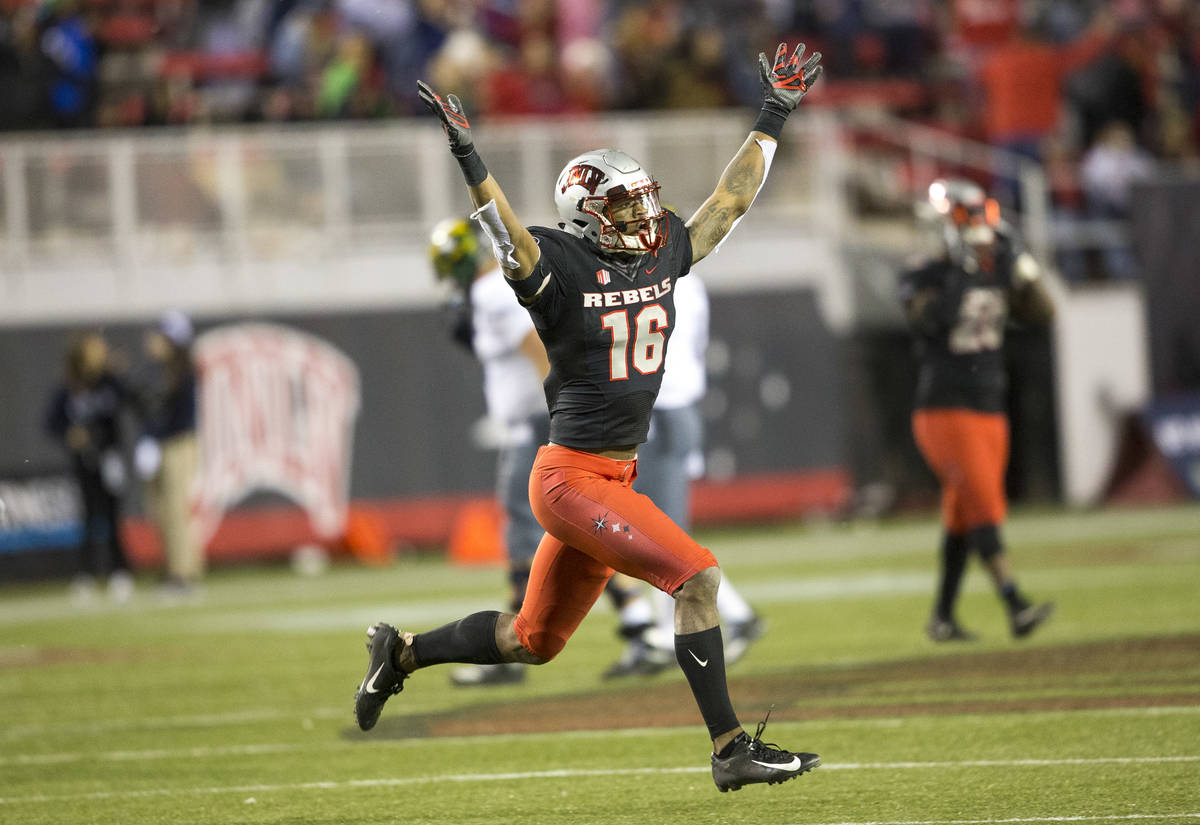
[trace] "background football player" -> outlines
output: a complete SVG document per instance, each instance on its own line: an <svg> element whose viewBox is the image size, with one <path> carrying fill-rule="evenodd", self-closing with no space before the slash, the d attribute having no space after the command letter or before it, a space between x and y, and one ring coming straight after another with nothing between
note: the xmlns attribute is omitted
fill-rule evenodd
<svg viewBox="0 0 1200 825"><path fill-rule="evenodd" d="M786 120L821 73L818 53L802 63L803 45L790 54L781 43L773 64L760 54L763 105L752 131L726 168L711 195L686 223L659 204L659 185L633 158L618 150L595 150L567 162L553 192L561 221L558 229L523 226L474 147L469 121L455 96L442 97L420 82L419 95L441 121L471 197L510 287L532 316L551 363L545 390L550 411L550 443L540 449L530 481L530 503L546 533L535 555L525 602L519 614L481 611L427 633L402 633L382 622L368 629L369 668L356 694L355 713L361 729L373 727L388 696L401 690L404 679L417 669L441 663L548 662L560 652L616 570L646 581L675 597L675 655L686 676L711 738L713 779L720 790L735 790L750 783L787 781L821 764L817 754L791 752L762 741L763 720L752 739L741 727L728 695L716 595L721 576L715 557L632 487L638 444L645 440L674 316L674 283L714 250L752 204L766 176Z"/></svg>
<svg viewBox="0 0 1200 825"><path fill-rule="evenodd" d="M912 425L917 446L939 480L942 492L942 537L939 590L926 633L935 641L971 640L975 635L960 627L954 611L969 552L974 550L987 570L1008 611L1012 635L1024 638L1051 614L1054 603L1032 604L1020 591L1012 575L1000 532L1007 506L1004 484L1009 448L1009 427L1005 407L1007 380L1003 351L1005 326L1010 317L1030 323L1047 323L1053 315L1053 304L1037 261L1022 247L1013 228L1001 219L999 207L979 186L967 180L941 179L930 185L929 197L941 239L942 254L902 274L901 297L914 338L919 374Z"/></svg>

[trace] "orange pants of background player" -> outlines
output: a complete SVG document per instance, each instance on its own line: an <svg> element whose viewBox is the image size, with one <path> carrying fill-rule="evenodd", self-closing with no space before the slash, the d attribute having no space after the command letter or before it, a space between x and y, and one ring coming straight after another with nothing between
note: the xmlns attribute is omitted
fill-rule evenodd
<svg viewBox="0 0 1200 825"><path fill-rule="evenodd" d="M1002 524L1006 514L1005 475L1009 452L1009 429L1007 417L1000 413L985 413L963 408L925 408L913 413L912 424L916 442L924 458L939 480L942 492L942 523L948 533L963 534L977 527Z"/></svg>
<svg viewBox="0 0 1200 825"><path fill-rule="evenodd" d="M513 626L524 648L547 661L559 653L602 592L615 570L648 582L671 594L698 572L718 564L712 554L694 540L642 494L630 488L636 474L636 460L622 461L550 444L540 449L530 477L529 494L533 512L546 531L533 560L526 598Z"/></svg>

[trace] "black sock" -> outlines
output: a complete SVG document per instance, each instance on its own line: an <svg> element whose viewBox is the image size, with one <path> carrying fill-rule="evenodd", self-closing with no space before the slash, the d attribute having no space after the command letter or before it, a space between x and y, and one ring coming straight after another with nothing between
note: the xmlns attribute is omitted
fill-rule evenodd
<svg viewBox="0 0 1200 825"><path fill-rule="evenodd" d="M941 551L941 575L935 612L938 618L947 621L953 620L955 605L966 566L968 555L968 546L965 535L946 532L943 536Z"/></svg>
<svg viewBox="0 0 1200 825"><path fill-rule="evenodd" d="M712 739L740 727L729 697L726 680L722 636L719 625L703 631L675 636L676 658L685 674Z"/></svg>
<svg viewBox="0 0 1200 825"><path fill-rule="evenodd" d="M428 632L415 635L412 644L414 662L418 668L437 664L450 663L497 664L503 661L495 639L495 632L500 613L496 611L482 611Z"/></svg>
<svg viewBox="0 0 1200 825"><path fill-rule="evenodd" d="M747 733L743 732L728 742L717 754L718 758L728 758L737 746L739 739L749 738Z"/></svg>
<svg viewBox="0 0 1200 825"><path fill-rule="evenodd" d="M1009 609L1010 613L1016 613L1029 607L1030 603L1019 590L1019 589L1014 581L1010 581L999 588L1000 595Z"/></svg>

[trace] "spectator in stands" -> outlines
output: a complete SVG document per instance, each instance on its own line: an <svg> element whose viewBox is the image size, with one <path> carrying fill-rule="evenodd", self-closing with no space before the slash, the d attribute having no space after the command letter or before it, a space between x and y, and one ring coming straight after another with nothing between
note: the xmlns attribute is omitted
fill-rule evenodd
<svg viewBox="0 0 1200 825"><path fill-rule="evenodd" d="M160 534L166 559L165 591L171 595L188 595L194 592L204 573L205 562L203 548L196 539L189 514L191 486L196 475L197 459L196 423L197 419L196 375L191 353L193 326L188 316L177 310L165 312L157 325L145 335L145 349L150 361L140 389L144 428L134 454L136 470L147 486L149 512Z"/></svg>
<svg viewBox="0 0 1200 825"><path fill-rule="evenodd" d="M450 33L440 49L430 62L428 67L430 78L444 86L450 87L456 84L464 90L463 97L464 105L471 105L477 110L486 109L486 90L479 80L480 73L486 73L498 60L491 45L475 29L461 28Z"/></svg>
<svg viewBox="0 0 1200 825"><path fill-rule="evenodd" d="M1126 222L1130 218L1131 191L1136 182L1148 180L1154 172L1153 158L1138 146L1131 128L1125 121L1115 120L1106 125L1083 157L1080 171L1087 212L1091 218ZM1136 264L1129 244L1112 241L1104 250L1105 268L1109 279L1128 280L1136 276Z"/></svg>
<svg viewBox="0 0 1200 825"><path fill-rule="evenodd" d="M664 85L658 105L665 108L717 108L729 106L735 103L726 67L725 41L721 27L715 22L708 22L686 29L674 54L666 63Z"/></svg>
<svg viewBox="0 0 1200 825"><path fill-rule="evenodd" d="M107 578L109 595L116 601L124 602L132 595L133 583L120 531L120 502L126 487L126 471L121 449L121 417L130 406L131 397L124 382L115 374L107 341L101 333L94 331L78 335L70 343L65 360L65 380L51 395L45 418L46 432L68 450L72 470L80 491L82 509L79 571L72 585L75 596L82 600L91 598L98 580Z"/></svg>
<svg viewBox="0 0 1200 825"><path fill-rule="evenodd" d="M38 46L35 7L30 4L15 9L10 17L0 16L0 102L0 129L27 129L41 124L43 104L39 78L40 66L40 51Z"/></svg>
<svg viewBox="0 0 1200 825"><path fill-rule="evenodd" d="M988 141L1030 158L1040 160L1042 155L1042 141L1058 130L1064 78L1070 73L1097 58L1110 43L1115 22L1109 13L1099 13L1084 36L1071 43L1057 46L1039 39L1031 29L1020 37L988 50L981 63L979 77L984 93L982 116L984 133ZM1004 181L998 194L1012 206L1018 201L1015 181Z"/></svg>
<svg viewBox="0 0 1200 825"><path fill-rule="evenodd" d="M1148 41L1150 31L1141 23L1125 25L1113 40L1109 49L1075 74L1065 85L1066 97L1078 116L1079 145L1085 147L1093 144L1101 131L1114 121L1123 121L1141 141L1147 138L1149 107L1145 92L1151 73L1152 53Z"/></svg>
<svg viewBox="0 0 1200 825"><path fill-rule="evenodd" d="M577 38L569 43L563 50L561 61L563 92L567 111L576 113L602 111L612 108L615 91L613 80L613 60L611 52L603 42L594 38Z"/></svg>
<svg viewBox="0 0 1200 825"><path fill-rule="evenodd" d="M618 109L643 109L656 107L666 84L665 69L668 59L681 42L682 30L681 12L678 6L660 3L648 5L635 4L627 6L617 15L612 24L611 42L617 70L617 85L620 95L614 103Z"/></svg>
<svg viewBox="0 0 1200 825"><path fill-rule="evenodd" d="M357 33L350 33L339 38L337 54L322 71L317 91L316 110L318 116L325 118L344 118L369 114L370 104L366 102L372 64L371 47L366 38Z"/></svg>
<svg viewBox="0 0 1200 825"><path fill-rule="evenodd" d="M926 62L932 39L930 33L932 29L933 11L929 0L863 0L866 22L878 33L884 48L884 69L888 77L920 75Z"/></svg>
<svg viewBox="0 0 1200 825"><path fill-rule="evenodd" d="M46 95L52 121L58 128L91 126L96 97L98 57L97 45L85 20L78 12L76 0L50 0L41 7L42 16L39 23L41 53L46 65Z"/></svg>
<svg viewBox="0 0 1200 825"><path fill-rule="evenodd" d="M485 111L489 114L514 115L541 115L562 113L567 107L567 101L561 86L561 75L558 69L553 41L544 34L531 34L523 38L513 59L505 61L499 69L488 73L485 94Z"/></svg>

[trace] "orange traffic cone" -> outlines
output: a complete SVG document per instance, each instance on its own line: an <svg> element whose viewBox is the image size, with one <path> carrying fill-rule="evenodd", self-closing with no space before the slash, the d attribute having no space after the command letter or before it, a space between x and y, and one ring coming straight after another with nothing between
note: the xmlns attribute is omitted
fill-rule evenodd
<svg viewBox="0 0 1200 825"><path fill-rule="evenodd" d="M450 561L462 565L502 564L507 561L503 538L504 514L494 499L463 504L456 515L452 526L448 549Z"/></svg>

